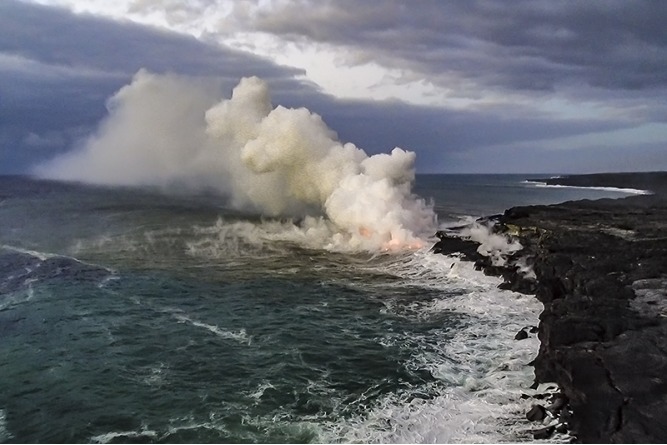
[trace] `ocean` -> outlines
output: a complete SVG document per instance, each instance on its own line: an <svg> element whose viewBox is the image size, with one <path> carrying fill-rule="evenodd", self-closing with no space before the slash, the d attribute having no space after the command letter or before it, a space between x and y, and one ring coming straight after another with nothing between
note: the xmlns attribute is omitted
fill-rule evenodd
<svg viewBox="0 0 667 445"><path fill-rule="evenodd" d="M536 337L514 341L517 330L537 324L542 305L533 297L496 289L501 279L486 276L458 257L430 254L434 236L418 247L395 249L342 248L337 234L308 218L267 217L232 206L215 193L165 193L158 188L107 187L6 176L0 181L0 442L219 442L253 443L350 442L510 442L533 441L524 414L528 403L520 398L534 381L530 363L540 346ZM624 191L549 187L525 181L536 175L417 175L413 192L434 207L439 228L450 227L515 206L629 195Z"/></svg>

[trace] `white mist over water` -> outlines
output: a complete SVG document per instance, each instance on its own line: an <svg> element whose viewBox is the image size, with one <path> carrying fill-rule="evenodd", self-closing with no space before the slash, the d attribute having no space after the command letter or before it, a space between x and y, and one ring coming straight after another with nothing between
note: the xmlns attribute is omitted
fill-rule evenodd
<svg viewBox="0 0 667 445"><path fill-rule="evenodd" d="M36 174L46 178L112 185L179 187L194 190L215 190L229 199L235 207L273 216L314 217L303 230L321 233L312 226L324 226L329 236L321 243L327 247L360 250L416 248L424 246L424 237L432 235L436 228L436 217L431 207L412 193L415 154L396 147L388 154L369 155L353 144L339 141L335 132L328 128L320 116L304 108L292 109L272 105L267 84L257 77L243 78L233 91L232 97L215 103L215 89L213 85L174 75L156 75L140 69L130 84L120 89L108 102L109 115L99 126L96 134L88 138L80 147L37 168Z"/></svg>

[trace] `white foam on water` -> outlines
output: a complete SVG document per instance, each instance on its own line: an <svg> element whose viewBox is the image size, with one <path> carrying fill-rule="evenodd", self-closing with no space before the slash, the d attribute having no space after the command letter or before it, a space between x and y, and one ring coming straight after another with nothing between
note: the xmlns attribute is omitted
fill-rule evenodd
<svg viewBox="0 0 667 445"><path fill-rule="evenodd" d="M4 443L8 441L13 438L13 436L8 429L6 417L6 413L4 409L0 409L0 443Z"/></svg>
<svg viewBox="0 0 667 445"><path fill-rule="evenodd" d="M36 258L43 262L53 258L64 258L78 263L83 265L106 270L109 274L115 275L116 271L110 268L98 264L87 262L72 256L32 250L10 245L2 244L0 248L35 257ZM32 270L27 270L28 272L32 272Z"/></svg>
<svg viewBox="0 0 667 445"><path fill-rule="evenodd" d="M4 244L0 246L0 248L31 256L36 258L42 261L46 261L50 258L57 257L58 255L50 253L42 252L37 251L9 245Z"/></svg>
<svg viewBox="0 0 667 445"><path fill-rule="evenodd" d="M403 332L389 334L380 341L387 346L404 348L411 352L411 359L405 365L410 369L429 372L438 382L397 391L385 396L370 406L367 412L346 419L324 422L321 439L326 442L397 443L422 443L527 441L533 438L527 433L531 427L524 418L530 405L519 396L528 392L534 377L533 368L527 365L537 354L539 342L535 335L519 342L513 338L521 328L537 324L542 305L534 297L496 289L501 279L486 276L474 269L472 263L451 257L421 251L413 255L396 258L386 268L404 280L395 281L392 286L423 286L431 290L443 289L443 297L402 306L397 314L417 320L427 320L445 312L459 315L462 319L456 325L429 330L427 334L406 336ZM390 311L399 309L388 305Z"/></svg>
<svg viewBox="0 0 667 445"><path fill-rule="evenodd" d="M226 428L223 421L214 413L210 413L209 418L205 420L196 419L192 416L187 416L179 418L169 419L168 424L157 429L151 429L146 425L142 425L141 429L136 431L113 431L91 437L89 443L106 443L115 442L126 443L136 441L149 441L153 443L173 442L172 436L184 431L206 430L219 433L225 436L229 437L230 433Z"/></svg>
<svg viewBox="0 0 667 445"><path fill-rule="evenodd" d="M110 275L103 279L102 280L97 286L98 288L102 289L106 287L110 282L115 281L120 279L120 276L118 275L114 272L113 271Z"/></svg>
<svg viewBox="0 0 667 445"><path fill-rule="evenodd" d="M499 424L495 422L484 423L489 419L497 420L495 407L481 399L471 396L462 390L455 390L431 399L412 398L398 395L384 399L367 415L332 425L329 431L322 432L323 441L350 443L479 443L498 442L508 439L498 434Z"/></svg>
<svg viewBox="0 0 667 445"><path fill-rule="evenodd" d="M209 421L201 421L197 420L192 417L187 417L179 419L171 419L166 432L160 435L160 440L168 439L169 437L182 431L200 430L201 429L213 431L221 433L226 436L229 436L229 431L225 428L224 423L220 420L212 413L209 417Z"/></svg>
<svg viewBox="0 0 667 445"><path fill-rule="evenodd" d="M224 415L214 412L210 412L207 419L198 419L193 416L186 416L182 418L170 419L166 432L159 435L159 440L167 442L173 441L172 436L184 431L192 431L203 430L224 436L228 438L233 437L236 442L245 443L259 443L266 442L273 438L273 442L282 443L309 443L317 433L318 428L315 422L297 422L288 414L278 414L268 417L257 417L246 414L242 416L241 422L244 428L231 431L226 427ZM243 406L230 405L236 412L243 412Z"/></svg>
<svg viewBox="0 0 667 445"><path fill-rule="evenodd" d="M274 389L275 387L270 382L266 381L257 386L256 390L246 396L250 398L255 400L255 403L260 403L260 400L264 394L267 389Z"/></svg>
<svg viewBox="0 0 667 445"><path fill-rule="evenodd" d="M4 296L0 304L0 311L29 302L34 296L34 291L32 287L28 287L25 292L15 292L8 296Z"/></svg>
<svg viewBox="0 0 667 445"><path fill-rule="evenodd" d="M33 267L25 267L26 274L31 274L39 269L46 261L56 258L64 258L86 266L103 269L109 274L97 284L98 288L102 288L111 280L117 277L117 272L113 269L96 264L86 262L71 256L31 250L9 245L1 245L0 248L22 254L31 256L41 261ZM35 283L39 283L40 279L32 276L30 276L23 281L24 288L24 292L13 292L11 296L3 299L0 303L0 310L2 310L31 301L35 296ZM14 277L9 277L6 279L11 279Z"/></svg>
<svg viewBox="0 0 667 445"><path fill-rule="evenodd" d="M25 294L21 293L15 293L10 297L5 297L0 305L0 311L15 305L30 301L34 296L34 287L31 285L39 280L35 278L27 278L23 281L23 285L26 286L26 290ZM41 261L45 261L47 258L44 253L27 250L6 245L1 245L0 249L4 249L32 256L37 258ZM5 277L5 282L9 282L12 280L17 278L17 275L9 275ZM33 272L34 268L25 266L24 269L26 274L29 274ZM38 263L36 267L40 267Z"/></svg>
<svg viewBox="0 0 667 445"><path fill-rule="evenodd" d="M204 329L212 333L221 338L236 341L240 343L250 345L252 341L252 337L247 334L245 329L241 329L235 331L223 329L217 326L201 322L193 319L181 313L172 313L172 316L181 323L187 323L193 326Z"/></svg>
<svg viewBox="0 0 667 445"><path fill-rule="evenodd" d="M149 429L144 425L140 431L113 431L94 436L89 439L90 443L99 443L104 444L109 443L118 439L126 439L121 442L129 442L129 439L138 439L145 438L154 440L158 438L158 432Z"/></svg>
<svg viewBox="0 0 667 445"><path fill-rule="evenodd" d="M535 187L542 188L570 189L591 190L624 193L628 194L643 195L650 195L654 193L652 191L630 188L611 187L595 186L576 186L552 184L548 184L543 182L535 181L530 181L526 180L521 182Z"/></svg>
<svg viewBox="0 0 667 445"><path fill-rule="evenodd" d="M365 264L355 264L355 267L370 273L374 270L384 273L389 273L400 279L392 281L391 286L397 287L422 288L440 290L449 293L457 291L467 291L494 288L502 281L497 277L487 276L475 270L472 262L463 260L455 255L446 255L434 254L427 247L413 252L406 252L377 256L377 262L370 261ZM375 283L368 283L370 287ZM380 283L382 287L387 283Z"/></svg>
<svg viewBox="0 0 667 445"><path fill-rule="evenodd" d="M40 281L36 278L29 278L24 281L24 283L27 287L27 298L23 301L30 301L34 296L34 292L33 283Z"/></svg>
<svg viewBox="0 0 667 445"><path fill-rule="evenodd" d="M155 366L151 366L148 370L148 374L142 379L143 383L144 383L150 386L160 387L164 385L167 380L167 375L170 368L165 364L161 362Z"/></svg>

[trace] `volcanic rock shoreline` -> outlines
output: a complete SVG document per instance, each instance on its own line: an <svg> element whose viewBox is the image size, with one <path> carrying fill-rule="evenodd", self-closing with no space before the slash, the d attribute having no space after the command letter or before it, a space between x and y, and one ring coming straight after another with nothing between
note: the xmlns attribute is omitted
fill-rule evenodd
<svg viewBox="0 0 667 445"><path fill-rule="evenodd" d="M459 252L488 274L504 277L503 288L534 294L544 305L537 333L541 343L534 365L536 383L556 382L570 406L559 414L576 441L586 443L667 443L667 172L585 175L535 180L558 185L632 188L650 190L653 194L614 199L571 201L556 205L515 207L488 219L494 221L493 230L519 240L524 249L509 256L504 266L496 266L476 252L477 244L442 233L433 250L439 253ZM520 272L526 263L531 266L534 276Z"/></svg>

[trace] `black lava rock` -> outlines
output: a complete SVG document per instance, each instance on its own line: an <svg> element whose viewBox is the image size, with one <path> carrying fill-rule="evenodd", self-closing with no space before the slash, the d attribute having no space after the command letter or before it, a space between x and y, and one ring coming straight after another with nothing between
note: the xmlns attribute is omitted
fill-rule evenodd
<svg viewBox="0 0 667 445"><path fill-rule="evenodd" d="M582 442L623 443L667 443L667 391L667 292L663 283L667 280L667 172L589 175L543 180L548 183L569 185L626 187L652 190L655 194L627 198L569 202L550 206L517 207L506 211L497 221L495 230L514 234L524 249L509 257L505 266L493 266L488 258L480 257L471 241L460 244L462 256L472 261L485 273L503 276L503 289L530 291L545 305L539 324L540 350L534 362L536 379L534 387L539 383L556 382L561 389L563 397L554 399L548 407L554 414L560 411L561 420L566 417L568 429ZM519 259L528 260L536 279L519 272ZM535 439L545 439L553 434L555 426L533 431ZM442 240L439 250L444 252L456 246L456 242ZM657 282L655 289L633 286L637 281L645 282ZM547 410L536 408L535 417Z"/></svg>
<svg viewBox="0 0 667 445"><path fill-rule="evenodd" d="M535 421L542 421L546 416L546 411L544 407L540 405L533 405L530 410L526 413L526 419L532 422Z"/></svg>
<svg viewBox="0 0 667 445"><path fill-rule="evenodd" d="M553 434L555 430L555 426L551 425L553 426L549 426L539 429L532 431L534 439L539 440L541 440L550 438Z"/></svg>
<svg viewBox="0 0 667 445"><path fill-rule="evenodd" d="M557 382L563 394L552 401L548 408L554 415L567 416L568 426L580 442L608 442L643 443L667 442L667 425L655 419L667 419L667 329L667 318L661 315L661 300L654 297L665 290L659 286L652 294L652 305L644 304L632 286L638 280L654 280L658 283L667 278L667 172L637 176L640 182L633 187L631 175L622 175L623 187L647 188L653 180L655 195L630 197L626 199L570 202L551 206L538 206L509 209L498 223L519 229L519 241L525 247L521 254L534 258L533 269L537 279L536 296L545 306L540 318L539 336L541 343L538 356L534 361L536 382ZM603 175L604 184L595 183L596 178L585 178L586 183L573 185L612 185L613 175Z"/></svg>

